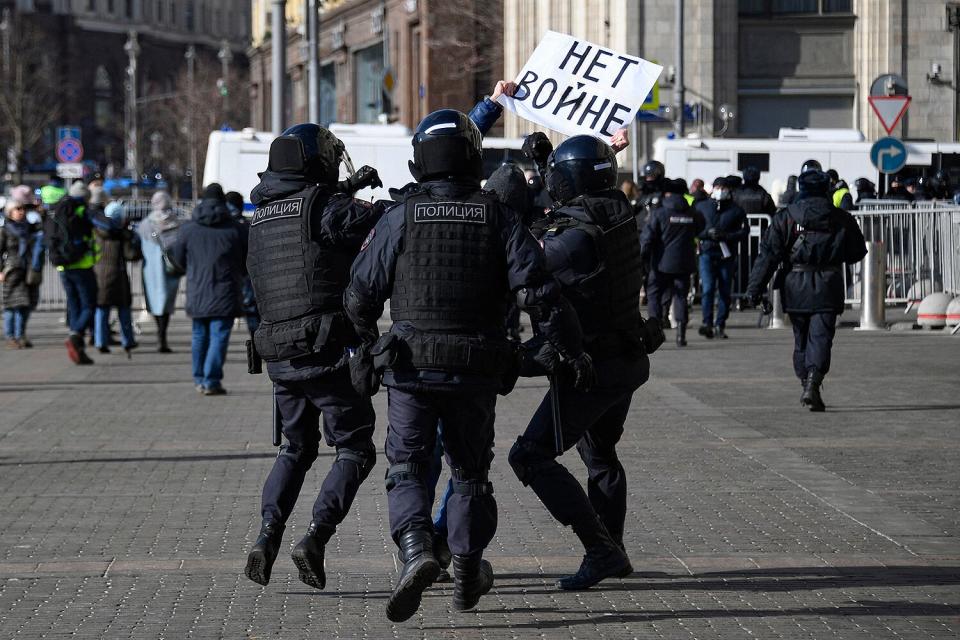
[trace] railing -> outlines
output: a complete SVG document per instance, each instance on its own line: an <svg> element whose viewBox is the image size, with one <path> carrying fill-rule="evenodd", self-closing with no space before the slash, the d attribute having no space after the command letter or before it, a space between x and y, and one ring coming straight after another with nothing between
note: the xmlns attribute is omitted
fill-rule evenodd
<svg viewBox="0 0 960 640"><path fill-rule="evenodd" d="M44 273L40 291L38 310L45 311L61 310L66 308L66 297L56 267L47 262L44 267ZM145 308L145 299L143 290L142 269L142 262L135 262L127 265L133 299L132 310L137 311ZM124 204L127 218L134 227L150 213L149 201L143 200L126 200ZM174 202L174 209L182 219L188 218L193 207L193 203L188 201ZM185 303L185 282L181 283L176 302L177 308L182 308Z"/></svg>

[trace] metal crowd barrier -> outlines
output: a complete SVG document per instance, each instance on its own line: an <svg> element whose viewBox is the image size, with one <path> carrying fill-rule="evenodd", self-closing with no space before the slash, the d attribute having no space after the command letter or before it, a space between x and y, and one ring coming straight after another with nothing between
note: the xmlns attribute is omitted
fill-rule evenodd
<svg viewBox="0 0 960 640"><path fill-rule="evenodd" d="M37 309L41 311L54 311L66 309L66 298L59 275L55 267L48 262L44 266L43 279L40 290L39 301ZM143 290L142 269L142 261L127 264L133 301L132 308L134 312L144 309L146 302ZM134 228L150 213L150 204L148 200L123 200L127 218ZM188 201L174 201L174 209L182 219L188 218L195 203ZM185 280L182 279L176 302L176 308L183 308L185 304Z"/></svg>

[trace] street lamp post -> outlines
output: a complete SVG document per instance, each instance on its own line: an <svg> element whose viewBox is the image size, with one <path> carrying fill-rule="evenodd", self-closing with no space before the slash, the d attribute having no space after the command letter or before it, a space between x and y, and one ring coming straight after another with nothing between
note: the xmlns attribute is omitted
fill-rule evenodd
<svg viewBox="0 0 960 640"><path fill-rule="evenodd" d="M684 0L677 0L675 8L676 27L677 31L676 50L675 93L676 118L675 123L677 136L681 138L685 135L684 108L685 97L684 76Z"/></svg>
<svg viewBox="0 0 960 640"><path fill-rule="evenodd" d="M197 146L196 135L194 101L194 79L196 52L194 45L188 46L184 56L187 61L187 88L188 116L186 125L188 129L187 133L189 142L191 182L191 198L196 200L197 196Z"/></svg>
<svg viewBox="0 0 960 640"><path fill-rule="evenodd" d="M271 52L272 72L271 127L274 134L279 135L284 129L285 110L286 52L285 0L273 0L272 7L272 35Z"/></svg>
<svg viewBox="0 0 960 640"><path fill-rule="evenodd" d="M229 70L230 64L233 58L233 54L226 39L224 39L218 52L217 56L221 63L222 69L219 89L222 97L222 114L223 122L227 123L228 113L229 75Z"/></svg>
<svg viewBox="0 0 960 640"><path fill-rule="evenodd" d="M307 12L308 17L307 26L308 46L308 121L315 123L319 122L319 75L318 52L318 0L307 0Z"/></svg>
<svg viewBox="0 0 960 640"><path fill-rule="evenodd" d="M136 31L130 30L124 49L128 56L128 109L126 157L127 170L131 173L133 179L132 190L134 199L139 196L138 187L140 174L139 170L138 145L137 98L137 65L140 48Z"/></svg>

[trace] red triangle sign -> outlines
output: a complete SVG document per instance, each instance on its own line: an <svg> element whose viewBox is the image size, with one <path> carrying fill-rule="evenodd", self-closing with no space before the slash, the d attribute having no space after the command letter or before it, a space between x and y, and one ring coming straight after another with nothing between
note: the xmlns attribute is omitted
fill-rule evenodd
<svg viewBox="0 0 960 640"><path fill-rule="evenodd" d="M911 101L911 96L872 96L868 98L870 104L873 110L881 122L888 135L892 134L893 130L897 125L905 113Z"/></svg>

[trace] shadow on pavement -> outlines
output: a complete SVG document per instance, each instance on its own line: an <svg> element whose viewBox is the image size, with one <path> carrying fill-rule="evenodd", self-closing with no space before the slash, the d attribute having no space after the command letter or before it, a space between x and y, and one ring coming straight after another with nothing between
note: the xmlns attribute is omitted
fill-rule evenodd
<svg viewBox="0 0 960 640"><path fill-rule="evenodd" d="M568 617L561 620L537 620L529 622L515 622L505 625L486 624L480 625L456 625L460 629L508 629L527 628L531 629L562 628L579 625L621 624L632 622L654 622L660 620L685 619L734 618L764 618L768 617L791 618L811 616L824 617L843 617L854 616L877 617L896 617L919 616L940 617L953 616L960 612L960 606L902 601L877 601L865 600L842 606L838 606L762 609L702 609L656 610L628 613L621 610L601 611L580 618ZM555 609L547 611L560 615L568 616L583 615L583 610ZM516 608L509 612L514 614L528 612L538 613L545 612L543 608L532 609ZM422 629L449 629L449 626L426 626ZM479 613L504 613L496 610L484 610Z"/></svg>
<svg viewBox="0 0 960 640"><path fill-rule="evenodd" d="M114 458L88 458L18 461L8 461L0 462L0 466L41 465L49 465L95 463L123 463L146 462L186 462L209 461L224 461L244 459L271 459L277 457L277 453L252 452L250 453L224 454L206 454L175 456L145 456ZM318 457L332 457L336 456L336 451L320 451Z"/></svg>
<svg viewBox="0 0 960 640"><path fill-rule="evenodd" d="M960 404L945 405L929 404L923 405L909 405L873 406L845 406L837 408L828 407L828 412L855 412L859 413L880 412L898 412L921 411L947 411L960 410Z"/></svg>

